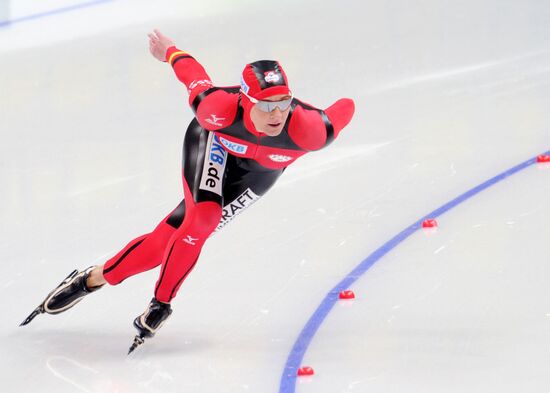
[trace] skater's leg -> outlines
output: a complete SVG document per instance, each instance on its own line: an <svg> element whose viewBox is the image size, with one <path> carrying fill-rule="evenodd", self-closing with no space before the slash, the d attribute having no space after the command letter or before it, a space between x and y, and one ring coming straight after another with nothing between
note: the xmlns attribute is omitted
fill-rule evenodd
<svg viewBox="0 0 550 393"><path fill-rule="evenodd" d="M158 329L163 325L172 312L170 302L175 296L183 281L191 271L195 265L203 245L207 238L215 229L221 218L221 205L213 201L194 202L188 186L184 178L186 213L182 224L170 239L169 246L166 250L163 262L161 273L156 285L155 294L144 313L134 319L134 325L138 331L133 343L129 350L129 354L144 342L145 338L153 337Z"/></svg>
<svg viewBox="0 0 550 393"><path fill-rule="evenodd" d="M163 255L161 272L155 287L155 296L157 300L168 303L174 298L180 285L194 267L204 243L208 237L219 223L221 216L221 207L223 203L222 188L225 175L227 159L227 153L214 135L201 127L197 121L193 120L186 132L183 149L183 166L182 180L184 191L185 213L183 221L176 232L171 237Z"/></svg>
<svg viewBox="0 0 550 393"><path fill-rule="evenodd" d="M213 134L200 127L195 119L191 124L186 133L184 144L183 173L183 182L185 198L185 214L182 220L174 220L179 227L171 237L168 246L164 251L161 273L155 288L155 296L151 301L144 313L134 319L134 326L139 330L130 349L130 353L147 338L153 336L171 314L170 302L174 297L183 281L194 267L204 243L220 221L223 201L222 188L225 171L227 154L223 147L215 138Z"/></svg>
<svg viewBox="0 0 550 393"><path fill-rule="evenodd" d="M67 310L75 305L84 297L102 287L105 283L116 284L128 277L139 272L150 269L161 263L164 250L171 236L182 222L185 214L185 206L183 202L170 213L157 227L152 233L140 237L134 240L113 258L104 265L93 266L81 271L75 270L59 284L33 312L23 321L22 325L26 325L38 315L42 313L56 314Z"/></svg>
<svg viewBox="0 0 550 393"><path fill-rule="evenodd" d="M267 191L284 170L261 170L257 173L251 173L252 169L242 162L228 155L212 133L200 128L195 119L187 130L184 146L183 180L186 212L178 229L171 237L163 257L161 273L155 288L155 294L144 313L133 320L138 333L130 350L131 352L148 337L152 337L165 321L171 313L170 302L176 295L182 283L197 263L201 249L207 238L219 225L227 222L239 211L243 210ZM231 204L225 206L222 221L222 208L226 199Z"/></svg>
<svg viewBox="0 0 550 393"><path fill-rule="evenodd" d="M130 276L152 269L159 265L162 261L162 257L171 237L176 231L181 220L185 213L185 205L183 201L179 206L163 219L153 232L139 237L133 240L123 249L112 258L106 262L101 273L95 272L94 278L95 282L101 282L101 275L106 282L112 285L118 284Z"/></svg>
<svg viewBox="0 0 550 393"><path fill-rule="evenodd" d="M187 184L184 179L184 186L186 190L186 214L183 222L179 229L174 233L170 240L163 259L161 274L156 284L155 291L155 298L161 302L168 303L174 298L183 281L188 275L196 264L203 245L208 237L213 232L220 221L222 208L220 204L213 201L196 202L192 200L191 192Z"/></svg>
<svg viewBox="0 0 550 393"><path fill-rule="evenodd" d="M156 284L155 295L156 299L162 302L169 303L176 295L183 282L197 263L203 244L213 231L223 226L267 192L285 170L271 170L253 171L242 161L229 156L225 170L225 181L222 188L222 196L216 201L212 194L202 194L199 187L199 192L193 191L187 180L189 176L183 178L187 213L182 225L171 238L163 260L163 265L159 279ZM229 202L222 208L219 204L220 200Z"/></svg>

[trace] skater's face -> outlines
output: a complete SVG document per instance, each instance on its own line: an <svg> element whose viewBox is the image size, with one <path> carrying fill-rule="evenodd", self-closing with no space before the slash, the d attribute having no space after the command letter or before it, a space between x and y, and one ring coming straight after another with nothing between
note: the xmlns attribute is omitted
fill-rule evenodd
<svg viewBox="0 0 550 393"><path fill-rule="evenodd" d="M260 109L257 105L253 105L250 112L251 119L256 129L257 130L270 136L276 136L280 134L288 117L290 110L290 106L283 111L277 106L270 112L266 112ZM276 102L291 99L291 96L287 95L276 95L263 99L263 101L267 101Z"/></svg>

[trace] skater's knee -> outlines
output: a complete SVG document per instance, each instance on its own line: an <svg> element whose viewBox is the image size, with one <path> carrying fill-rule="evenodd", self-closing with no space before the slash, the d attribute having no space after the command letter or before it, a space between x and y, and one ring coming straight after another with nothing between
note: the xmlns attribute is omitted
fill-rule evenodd
<svg viewBox="0 0 550 393"><path fill-rule="evenodd" d="M222 214L222 209L220 205L214 202L202 202L194 205L192 214L188 214L185 219L187 225L183 226L189 228L192 227L197 234L208 235L216 228L220 221Z"/></svg>

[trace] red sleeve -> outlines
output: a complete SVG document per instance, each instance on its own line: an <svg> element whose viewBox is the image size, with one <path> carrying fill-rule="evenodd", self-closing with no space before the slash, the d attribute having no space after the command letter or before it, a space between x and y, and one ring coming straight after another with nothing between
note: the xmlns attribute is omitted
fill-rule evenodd
<svg viewBox="0 0 550 393"><path fill-rule="evenodd" d="M332 124L334 129L334 137L336 138L340 132L351 120L353 116L355 109L354 101L348 98L344 98L337 101L329 107L324 111Z"/></svg>
<svg viewBox="0 0 550 393"><path fill-rule="evenodd" d="M180 50L174 46L167 49L166 60L172 67L177 77L187 88L189 95L189 103L191 104L197 95L213 86L211 79L201 64L193 57L189 53Z"/></svg>
<svg viewBox="0 0 550 393"><path fill-rule="evenodd" d="M350 99L345 98L339 100L323 111L306 104L302 107L301 105L297 105L290 120L289 129L289 135L298 146L307 150L317 150L322 148L331 143L337 137L340 132L350 121L354 113L354 102Z"/></svg>

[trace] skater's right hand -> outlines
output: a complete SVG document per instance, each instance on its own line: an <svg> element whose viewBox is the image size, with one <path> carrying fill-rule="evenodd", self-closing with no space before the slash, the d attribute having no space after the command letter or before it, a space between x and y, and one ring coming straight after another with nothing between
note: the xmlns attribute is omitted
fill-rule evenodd
<svg viewBox="0 0 550 393"><path fill-rule="evenodd" d="M166 53L167 49L175 45L174 41L168 37L162 34L158 29L154 29L153 33L148 33L149 41L149 48L150 52L154 57L160 61L165 62L166 60Z"/></svg>

